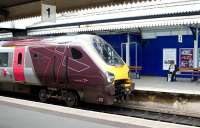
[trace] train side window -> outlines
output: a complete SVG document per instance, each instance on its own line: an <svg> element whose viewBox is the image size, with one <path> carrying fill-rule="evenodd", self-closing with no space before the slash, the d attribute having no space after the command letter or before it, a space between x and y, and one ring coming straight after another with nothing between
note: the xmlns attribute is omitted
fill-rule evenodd
<svg viewBox="0 0 200 128"><path fill-rule="evenodd" d="M21 65L22 63L22 53L19 53L18 56L18 65Z"/></svg>
<svg viewBox="0 0 200 128"><path fill-rule="evenodd" d="M71 48L72 58L74 59L78 59L82 58L83 55L82 54L80 51L74 48Z"/></svg>
<svg viewBox="0 0 200 128"><path fill-rule="evenodd" d="M8 53L0 53L0 67L8 67Z"/></svg>

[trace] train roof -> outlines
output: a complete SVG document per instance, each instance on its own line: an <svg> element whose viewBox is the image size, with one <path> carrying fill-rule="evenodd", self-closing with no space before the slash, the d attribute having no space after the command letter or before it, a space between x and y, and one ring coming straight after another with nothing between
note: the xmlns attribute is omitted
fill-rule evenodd
<svg viewBox="0 0 200 128"><path fill-rule="evenodd" d="M21 46L38 46L43 45L41 46L46 45L56 45L69 43L74 42L72 43L88 42L88 43L91 42L92 38L96 37L94 36L96 35L82 34L81 35L65 36L48 37L37 37L22 39L15 39L7 41L0 41L0 46L3 47L12 47L16 46L14 47Z"/></svg>

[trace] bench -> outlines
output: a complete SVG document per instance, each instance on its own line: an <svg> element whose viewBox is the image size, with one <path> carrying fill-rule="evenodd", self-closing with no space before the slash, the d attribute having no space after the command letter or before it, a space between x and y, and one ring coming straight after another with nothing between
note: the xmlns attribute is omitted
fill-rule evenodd
<svg viewBox="0 0 200 128"><path fill-rule="evenodd" d="M200 68L179 68L179 71L176 72L176 77L186 76L188 79L187 75L188 76L193 80L197 80L198 78L199 76L200 78Z"/></svg>
<svg viewBox="0 0 200 128"><path fill-rule="evenodd" d="M129 67L131 74L130 78L131 76L131 78L140 79L140 76L142 68L141 66L129 66Z"/></svg>

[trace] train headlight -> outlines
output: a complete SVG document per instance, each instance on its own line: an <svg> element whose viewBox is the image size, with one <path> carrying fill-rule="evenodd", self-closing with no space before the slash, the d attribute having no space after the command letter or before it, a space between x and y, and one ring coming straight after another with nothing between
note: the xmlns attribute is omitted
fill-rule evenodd
<svg viewBox="0 0 200 128"><path fill-rule="evenodd" d="M106 72L107 81L110 83L112 83L113 82L115 78L114 74L110 72Z"/></svg>

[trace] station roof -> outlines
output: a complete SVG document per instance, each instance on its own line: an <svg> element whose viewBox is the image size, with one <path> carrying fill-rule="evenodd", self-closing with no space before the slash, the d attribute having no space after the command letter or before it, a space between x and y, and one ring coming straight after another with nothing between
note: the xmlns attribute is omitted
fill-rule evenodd
<svg viewBox="0 0 200 128"><path fill-rule="evenodd" d="M20 8L23 6L30 4L31 3L38 2L41 0L1 0L0 3L0 21L4 21L8 19L13 19L17 18L18 12L20 12L20 14L23 10L24 12L24 8ZM17 8L18 11L17 13L15 12ZM28 10L25 11L28 12ZM23 16L23 13L22 14Z"/></svg>
<svg viewBox="0 0 200 128"><path fill-rule="evenodd" d="M157 0L153 1L146 1L135 3L126 3L107 6L103 6L94 8L81 9L73 11L68 11L56 14L56 22L52 23L53 22L41 22L41 16L17 20L0 23L0 27L24 29L28 28L28 35L39 35L61 33L88 32L99 31L133 29L154 27L167 26L177 26L184 25L189 26L198 25L200 22L200 0L167 0L169 1L163 0Z"/></svg>
<svg viewBox="0 0 200 128"><path fill-rule="evenodd" d="M1 0L0 3L0 7L3 8L7 8L13 6L15 6L28 3L36 1L40 1L38 0Z"/></svg>
<svg viewBox="0 0 200 128"><path fill-rule="evenodd" d="M148 1L146 0L72 0L74 1L68 0L0 0L0 21L4 21L17 19L30 17L35 16L39 16L41 13L41 3L45 2L44 1L48 2L53 3L56 5L58 13L66 11L78 9L83 8L95 7L100 6L106 5L117 4L125 2L129 2Z"/></svg>

